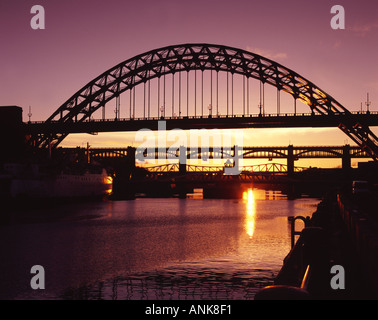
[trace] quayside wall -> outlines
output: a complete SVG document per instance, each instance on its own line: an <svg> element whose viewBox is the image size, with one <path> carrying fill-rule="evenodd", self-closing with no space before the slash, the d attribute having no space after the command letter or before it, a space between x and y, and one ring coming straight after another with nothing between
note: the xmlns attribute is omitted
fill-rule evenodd
<svg viewBox="0 0 378 320"><path fill-rule="evenodd" d="M374 198L367 199L359 199L352 195L339 192L333 192L324 197L311 217L300 217L305 222L305 226L301 232L296 231L299 237L284 260L283 265L272 286L262 288L255 296L255 300L292 300L315 299L337 300L350 299L378 299L378 229ZM333 266L341 266L345 273L340 275L344 286L336 289L330 285L335 274L331 271ZM290 217L289 222L293 223L294 217ZM369 206L360 205L370 202Z"/></svg>

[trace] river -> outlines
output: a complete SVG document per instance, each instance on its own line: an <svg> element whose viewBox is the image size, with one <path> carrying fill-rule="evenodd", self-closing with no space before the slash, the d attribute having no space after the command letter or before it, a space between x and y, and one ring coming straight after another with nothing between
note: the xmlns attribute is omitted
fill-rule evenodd
<svg viewBox="0 0 378 320"><path fill-rule="evenodd" d="M281 268L283 260L290 249L290 228L287 217L295 215L311 216L320 200L312 198L289 200L279 192L254 189L248 189L241 200L215 199L140 198L128 201L102 201L58 204L20 212L13 212L11 222L0 226L1 259L0 270L1 284L0 299L60 299L179 300L218 299L241 300L252 299L260 288L270 284ZM32 290L30 283L33 275L30 270L35 264L44 268L45 289Z"/></svg>

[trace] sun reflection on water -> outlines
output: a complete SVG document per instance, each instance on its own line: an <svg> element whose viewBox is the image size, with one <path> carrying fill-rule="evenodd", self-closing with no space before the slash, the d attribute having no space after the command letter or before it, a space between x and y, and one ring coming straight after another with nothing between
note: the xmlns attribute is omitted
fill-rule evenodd
<svg viewBox="0 0 378 320"><path fill-rule="evenodd" d="M113 191L113 178L110 176L105 176L103 179L103 183L105 187L105 193L106 195L110 195Z"/></svg>
<svg viewBox="0 0 378 320"><path fill-rule="evenodd" d="M255 230L256 210L256 205L254 193L252 188L249 188L247 191L243 192L243 200L245 200L246 206L246 211L245 228L246 232L250 239L251 237L252 239Z"/></svg>

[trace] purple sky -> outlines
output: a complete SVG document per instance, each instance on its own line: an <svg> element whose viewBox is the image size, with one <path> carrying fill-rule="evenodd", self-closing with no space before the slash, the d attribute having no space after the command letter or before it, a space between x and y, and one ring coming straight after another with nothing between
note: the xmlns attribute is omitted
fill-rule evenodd
<svg viewBox="0 0 378 320"><path fill-rule="evenodd" d="M44 120L74 93L98 75L122 61L149 50L168 45L192 42L202 42L227 45L248 50L270 58L299 73L328 93L350 110L359 110L361 102L365 103L367 91L372 102L371 110L378 110L378 2L374 0L318 0L314 1L294 0L267 0L263 1L247 0L193 0L189 1L153 0L136 1L114 0L52 0L46 1L0 0L1 65L0 70L0 105L18 105L24 108L24 120L27 120L28 106L32 106L32 120ZM46 14L46 30L32 30L30 26L31 15L30 10L35 3L44 6ZM331 7L337 4L345 6L346 30L334 30L330 27ZM347 137L337 132L338 145L344 143ZM268 141L257 143L263 145L275 143Z"/></svg>

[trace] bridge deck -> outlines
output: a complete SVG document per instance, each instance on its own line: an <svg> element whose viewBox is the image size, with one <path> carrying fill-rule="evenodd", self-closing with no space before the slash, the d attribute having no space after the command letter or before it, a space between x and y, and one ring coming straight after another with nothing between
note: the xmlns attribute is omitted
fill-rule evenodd
<svg viewBox="0 0 378 320"><path fill-rule="evenodd" d="M347 145L345 146L280 146L262 147L243 146L241 154L244 159L253 159L288 158L289 149L292 149L294 158L308 158L312 159L325 158L341 158L346 155L352 158L370 158L369 154L358 146L351 146ZM218 159L226 156L233 152L234 148L218 147L205 147L189 147L185 150L187 159ZM91 157L106 158L126 157L128 152L129 148L89 148ZM160 158L173 159L178 159L179 155L179 150L170 150L170 148L166 148L162 150L158 148L154 148L150 151L143 153L143 159L156 159ZM76 152L77 148L63 148L63 150Z"/></svg>
<svg viewBox="0 0 378 320"><path fill-rule="evenodd" d="M321 127L338 127L340 123L345 123L351 116L346 114L325 115L304 113L302 114L282 114L250 115L216 116L163 117L158 117L127 119L93 119L80 122L60 122L56 121L48 122L32 122L24 123L23 127L25 134L44 134L67 133L81 133L137 131L143 128L154 130L158 130L158 121L162 120L165 121L167 130L171 130L176 128L185 129L198 129L205 128L209 129L268 128ZM367 126L378 126L378 112L354 112L353 119Z"/></svg>

